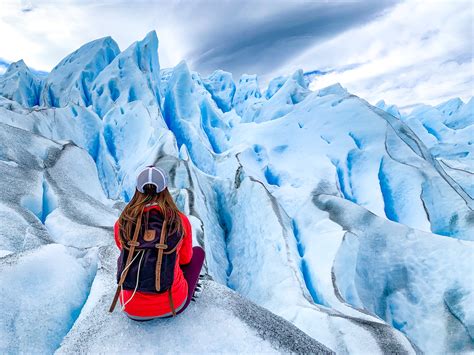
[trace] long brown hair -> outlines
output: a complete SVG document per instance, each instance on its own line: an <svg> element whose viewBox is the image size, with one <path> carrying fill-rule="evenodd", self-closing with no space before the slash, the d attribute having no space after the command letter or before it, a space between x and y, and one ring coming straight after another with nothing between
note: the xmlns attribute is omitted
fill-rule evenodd
<svg viewBox="0 0 474 355"><path fill-rule="evenodd" d="M145 206L152 203L157 205L167 221L168 226L170 226L167 233L172 234L177 231L181 235L184 230L181 219L179 215L180 212L167 188L156 194L156 187L150 183L143 186L144 193L142 193L136 189L134 195L122 212L119 218L120 233L119 234L122 245L126 245L126 242L131 240L131 236L132 226L136 224L138 216Z"/></svg>

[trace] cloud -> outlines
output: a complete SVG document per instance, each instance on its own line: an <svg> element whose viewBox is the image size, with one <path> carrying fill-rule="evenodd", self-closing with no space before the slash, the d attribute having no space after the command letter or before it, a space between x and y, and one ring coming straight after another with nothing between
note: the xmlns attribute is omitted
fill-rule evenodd
<svg viewBox="0 0 474 355"><path fill-rule="evenodd" d="M261 14L257 19L243 20L249 11L255 11L255 7L236 7L229 17L214 18L206 36L199 37L194 36L195 45L189 53L191 60L191 65L199 71L209 73L218 68L226 69L238 75L245 73L253 73L266 74L270 68L280 67L287 61L304 50L335 36L349 29L360 25L373 19L392 6L394 2L381 1L369 2L334 2L330 3L314 2L293 2L293 7L275 6L279 10L271 13L264 13L269 4L265 1L266 7L258 10Z"/></svg>
<svg viewBox="0 0 474 355"><path fill-rule="evenodd" d="M385 16L315 46L289 63L287 69L301 66L331 71L328 75L320 76L311 86L315 89L339 82L352 92L374 103L381 99L403 106L407 106L422 102L434 104L452 97L460 97L466 100L473 95L474 74L472 65L473 53L472 40L473 6L470 2L462 1L428 3L415 1L407 1L398 5ZM351 68L347 68L353 63L364 63Z"/></svg>
<svg viewBox="0 0 474 355"><path fill-rule="evenodd" d="M393 5L395 1L335 2L321 2L269 0L221 2L211 1L107 1L36 1L8 2L0 4L0 31L4 40L2 55L12 61L22 58L39 69L49 70L65 56L86 42L101 37L111 35L122 48L139 39L151 29L156 29L160 39L160 56L164 66L173 66L183 59L187 60L192 68L200 72L209 73L218 68L226 69L238 75L245 71L263 75L273 68L283 65L288 59L316 43L370 20Z"/></svg>
<svg viewBox="0 0 474 355"><path fill-rule="evenodd" d="M286 75L300 68L309 71L320 70L321 74L313 84L314 88L339 82L350 90L373 103L382 98L402 106L422 101L435 103L453 96L467 97L472 94L472 41L473 5L468 1L433 2L408 0L402 2L388 1L296 1L269 0L215 1L211 0L191 1L178 0L174 1L44 0L14 2L7 0L0 3L0 32L2 36L2 57L8 61L23 60L37 70L49 71L64 57L88 41L110 35L117 41L122 50L155 28L160 41L159 50L161 67L172 67L185 58L192 69L207 75L217 68L232 72L236 81L243 72L258 74L263 87L273 76Z"/></svg>

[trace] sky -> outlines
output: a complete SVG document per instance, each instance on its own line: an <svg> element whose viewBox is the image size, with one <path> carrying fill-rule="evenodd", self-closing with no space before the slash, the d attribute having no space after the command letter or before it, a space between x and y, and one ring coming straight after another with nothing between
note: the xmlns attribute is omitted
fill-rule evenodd
<svg viewBox="0 0 474 355"><path fill-rule="evenodd" d="M310 87L314 90L339 82L351 92L374 104L380 99L406 109L418 103L435 104L460 96L465 102L474 95L473 39L474 35L474 2L459 0L418 1L414 0L333 1L273 0L234 1L224 0L151 1L75 0L26 0L22 1L0 0L0 74L4 71L8 63L23 59L33 70L49 72L61 59L87 42L101 37L112 36L123 50L135 41L141 39L151 30L156 30L159 40L159 53L161 68L172 67L185 59L190 68L206 76L218 69L230 71L237 82L242 73L257 74L262 90L275 76L288 75L301 68L306 72L319 70L322 74L316 76Z"/></svg>

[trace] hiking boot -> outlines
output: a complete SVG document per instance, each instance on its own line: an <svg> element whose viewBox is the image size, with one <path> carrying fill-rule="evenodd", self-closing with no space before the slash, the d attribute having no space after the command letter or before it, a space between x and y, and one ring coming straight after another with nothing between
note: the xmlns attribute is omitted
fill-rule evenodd
<svg viewBox="0 0 474 355"><path fill-rule="evenodd" d="M195 302L197 298L199 298L203 290L203 286L201 280L198 280L198 284L197 282L193 295L191 299L191 301Z"/></svg>

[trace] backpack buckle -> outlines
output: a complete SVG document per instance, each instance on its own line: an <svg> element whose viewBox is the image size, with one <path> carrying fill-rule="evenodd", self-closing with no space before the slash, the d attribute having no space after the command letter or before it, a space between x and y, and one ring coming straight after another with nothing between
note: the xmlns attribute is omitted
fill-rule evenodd
<svg viewBox="0 0 474 355"><path fill-rule="evenodd" d="M127 242L128 246L133 246L137 247L141 244L137 241L129 241Z"/></svg>
<svg viewBox="0 0 474 355"><path fill-rule="evenodd" d="M163 243L157 243L156 245L155 243L155 248L162 249L167 249L168 247L168 245Z"/></svg>

